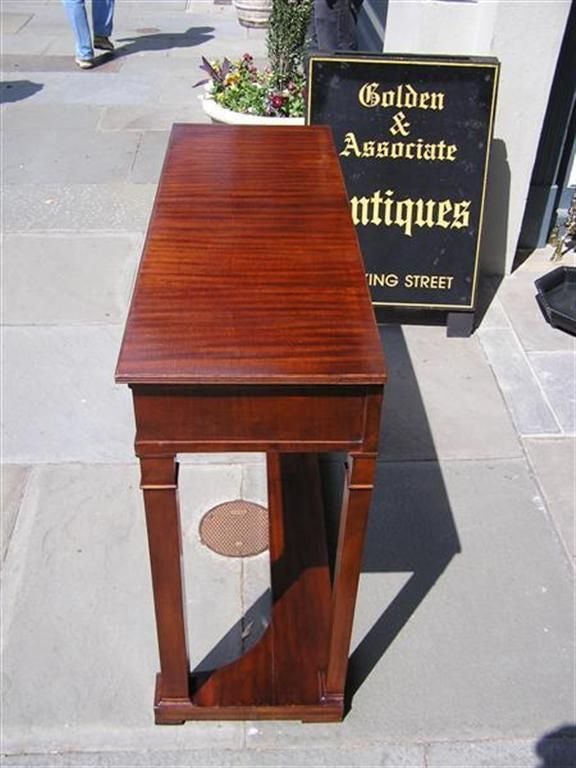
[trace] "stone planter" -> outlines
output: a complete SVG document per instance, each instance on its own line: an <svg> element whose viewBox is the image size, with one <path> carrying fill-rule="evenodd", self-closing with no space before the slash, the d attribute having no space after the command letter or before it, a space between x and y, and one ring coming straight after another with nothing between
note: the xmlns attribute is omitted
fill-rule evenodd
<svg viewBox="0 0 576 768"><path fill-rule="evenodd" d="M306 123L303 117L296 118L282 117L270 117L246 114L236 112L227 109L216 103L212 97L206 94L200 97L205 114L215 123L245 125L288 125L301 126Z"/></svg>
<svg viewBox="0 0 576 768"><path fill-rule="evenodd" d="M272 8L272 0L233 0L237 13L239 23L243 26L249 28L257 28L261 29L267 27Z"/></svg>

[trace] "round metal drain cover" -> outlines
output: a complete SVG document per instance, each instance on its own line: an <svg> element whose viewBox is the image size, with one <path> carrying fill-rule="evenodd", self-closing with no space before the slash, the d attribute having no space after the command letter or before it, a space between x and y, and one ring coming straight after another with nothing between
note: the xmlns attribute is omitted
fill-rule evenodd
<svg viewBox="0 0 576 768"><path fill-rule="evenodd" d="M200 536L202 543L216 553L230 557L245 557L262 553L268 546L268 513L267 509L255 503L242 500L235 500L220 504L210 510L205 514L200 523Z"/></svg>

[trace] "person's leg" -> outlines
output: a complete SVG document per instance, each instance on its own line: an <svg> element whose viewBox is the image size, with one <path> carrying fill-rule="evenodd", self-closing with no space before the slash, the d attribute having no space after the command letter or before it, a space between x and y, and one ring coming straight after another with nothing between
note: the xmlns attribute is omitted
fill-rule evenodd
<svg viewBox="0 0 576 768"><path fill-rule="evenodd" d="M355 11L352 4L349 0L340 0L337 2L338 12L338 50L343 51L353 51L358 49Z"/></svg>
<svg viewBox="0 0 576 768"><path fill-rule="evenodd" d="M75 49L77 59L84 60L91 60L93 56L92 40L86 12L84 0L62 0L75 37Z"/></svg>
<svg viewBox="0 0 576 768"><path fill-rule="evenodd" d="M108 37L112 34L114 7L114 0L92 0L92 16L94 37Z"/></svg>
<svg viewBox="0 0 576 768"><path fill-rule="evenodd" d="M314 42L315 50L326 53L337 50L338 36L338 21L337 14L334 9L334 0L315 0L313 5L314 37Z"/></svg>
<svg viewBox="0 0 576 768"><path fill-rule="evenodd" d="M313 9L314 35L312 48L321 52L327 52L347 50L353 50L357 49L355 23L349 0L315 0Z"/></svg>

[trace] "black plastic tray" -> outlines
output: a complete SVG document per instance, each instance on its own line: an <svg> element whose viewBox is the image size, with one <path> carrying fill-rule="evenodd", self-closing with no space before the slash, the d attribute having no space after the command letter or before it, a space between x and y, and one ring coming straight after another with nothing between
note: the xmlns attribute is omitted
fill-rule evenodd
<svg viewBox="0 0 576 768"><path fill-rule="evenodd" d="M576 267L560 266L535 281L535 285L538 292L536 298L545 317L552 326L566 331L572 334L576 334Z"/></svg>

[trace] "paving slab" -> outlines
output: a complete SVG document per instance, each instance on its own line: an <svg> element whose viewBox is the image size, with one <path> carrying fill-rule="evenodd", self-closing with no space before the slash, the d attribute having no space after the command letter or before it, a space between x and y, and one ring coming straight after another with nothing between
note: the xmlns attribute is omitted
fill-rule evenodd
<svg viewBox="0 0 576 768"><path fill-rule="evenodd" d="M245 749L241 750L223 750L212 747L202 750L118 752L42 755L6 756L3 762L5 766L56 768L67 766L81 768L91 768L96 765L108 768L134 768L142 766L157 768L161 766L180 768L184 766L202 766L218 768L234 768L238 766L293 768L300 766L341 766L345 768L369 768L377 766L381 768L424 768L424 748L417 746L389 745L377 749L357 748L350 750L324 748L320 749L288 747L274 750Z"/></svg>
<svg viewBox="0 0 576 768"><path fill-rule="evenodd" d="M60 104L64 105L79 104L97 106L139 104L155 101L161 84L166 78L160 77L146 79L133 75L129 77L104 66L84 71L75 66L73 60L67 58L66 63L73 71L42 72L43 90L34 95L34 104ZM28 70L18 67L18 78L13 71L7 79L17 79L29 76L33 79L38 79L38 69ZM110 66L115 63L111 61Z"/></svg>
<svg viewBox="0 0 576 768"><path fill-rule="evenodd" d="M64 465L37 469L32 489L21 512L4 568L3 626L5 642L3 657L3 752L23 752L169 749L240 748L243 742L242 724L192 724L185 728L160 728L153 725L152 702L157 655L146 539L136 466L98 466Z"/></svg>
<svg viewBox="0 0 576 768"><path fill-rule="evenodd" d="M516 335L512 330L500 329L480 329L478 335L489 362L518 431L522 435L550 435L561 434L561 428L528 360L525 352Z"/></svg>
<svg viewBox="0 0 576 768"><path fill-rule="evenodd" d="M562 726L534 741L528 740L447 743L428 745L426 751L426 765L435 768L497 768L570 768L576 764L576 729L573 725Z"/></svg>
<svg viewBox="0 0 576 768"><path fill-rule="evenodd" d="M156 185L133 184L127 182L114 184L81 184L67 185L45 184L20 184L12 186L0 185L0 199L2 204L4 232L64 231L88 233L96 231L141 233L146 231L156 189Z"/></svg>
<svg viewBox="0 0 576 768"><path fill-rule="evenodd" d="M426 763L429 768L482 768L535 768L538 764L538 758L536 753L537 741L529 740L502 741L470 742L463 742L436 744L428 745L426 751Z"/></svg>
<svg viewBox="0 0 576 768"><path fill-rule="evenodd" d="M169 131L149 131L140 135L139 142L130 174L130 180L136 184L157 184L162 168L169 137Z"/></svg>
<svg viewBox="0 0 576 768"><path fill-rule="evenodd" d="M3 322L7 325L63 325L86 324L118 324L123 322L138 260L141 242L139 237L127 235L75 235L39 234L22 235L10 234L3 238Z"/></svg>
<svg viewBox="0 0 576 768"><path fill-rule="evenodd" d="M3 464L0 468L1 477L0 486L1 501L0 505L1 515L1 527L2 557L1 562L3 563L16 522L21 503L24 496L26 486L30 473L30 467L19 465L11 465Z"/></svg>
<svg viewBox="0 0 576 768"><path fill-rule="evenodd" d="M9 35L3 29L2 42L2 56L0 59L0 68L2 61L2 57L6 55L14 54L19 56L24 55L42 55L49 51L51 46L51 40L44 34L37 33L22 35ZM3 14L0 18L0 23L3 24L6 14Z"/></svg>
<svg viewBox="0 0 576 768"><path fill-rule="evenodd" d="M3 399L4 423L3 460L12 463L133 461L132 446L135 432L130 394L127 387L113 384L113 379L122 330L121 326L10 327L3 330L3 356L9 363L3 372Z"/></svg>
<svg viewBox="0 0 576 768"><path fill-rule="evenodd" d="M187 103L178 105L168 105L151 108L147 106L137 107L117 107L104 109L99 125L100 131L168 131L174 123L186 123L208 121L202 110L198 99L191 98Z"/></svg>
<svg viewBox="0 0 576 768"><path fill-rule="evenodd" d="M86 76L87 72L81 72L76 65L72 46L69 47L72 53L56 55L52 54L47 55L45 51L38 53L9 53L4 51L0 59L0 70L10 75L22 72L41 74L56 72L68 73L77 75L82 74ZM119 61L113 60L109 53L99 53L94 56L94 65L99 74L111 74L119 71L121 65ZM31 45L34 49L34 41L32 40ZM91 70L92 74L96 70Z"/></svg>
<svg viewBox="0 0 576 768"><path fill-rule="evenodd" d="M119 24L115 24L115 31L113 36L116 47L116 56L124 58L127 62L139 56L140 61L151 54L162 54L159 58L161 68L163 58L177 59L176 52L181 52L182 56L189 60L194 54L194 50L202 47L214 38L216 31L213 25L205 22L205 15L198 24L190 25L187 17L178 16L178 20L173 18L164 24L159 20L154 19L155 26L151 28L136 29L132 32ZM174 69L178 71L177 64Z"/></svg>
<svg viewBox="0 0 576 768"><path fill-rule="evenodd" d="M33 17L33 15L29 13L1 13L2 27L2 31L3 35L14 35L21 31L30 21Z"/></svg>
<svg viewBox="0 0 576 768"><path fill-rule="evenodd" d="M270 584L271 584L269 551L267 548L262 554L241 559L242 571L242 598L245 615L242 623L243 637L243 647L244 653L255 645L265 632L270 623L272 611ZM260 464L243 465L241 498L257 503L266 508L268 507L267 484L265 456L262 455Z"/></svg>
<svg viewBox="0 0 576 768"><path fill-rule="evenodd" d="M3 143L4 159L4 184L8 185L37 183L42 184L106 184L125 181L133 164L138 144L138 134L126 133L117 133L110 137L86 126L83 111L78 109L63 109L66 125L51 125L46 110L28 106L26 111L28 120L19 122L13 130L9 120L5 120ZM90 110L89 119L94 119L94 127L98 119L98 110ZM39 133L38 126L46 116L46 123Z"/></svg>
<svg viewBox="0 0 576 768"><path fill-rule="evenodd" d="M380 456L392 460L437 458L448 459L482 458L520 456L521 450L513 426L495 380L487 366L477 338L461 339L446 338L445 329L440 327L384 326L380 331L391 375L384 400Z"/></svg>
<svg viewBox="0 0 576 768"><path fill-rule="evenodd" d="M524 439L524 445L535 475L542 490L548 510L553 520L560 537L570 557L576 557L575 520L576 498L576 441L572 438L551 439L547 438Z"/></svg>
<svg viewBox="0 0 576 768"><path fill-rule="evenodd" d="M42 132L37 132L38 125L42 125L43 129L51 133L58 130L92 134L96 129L104 108L91 105L69 105L39 104L31 102L22 102L13 105L3 111L3 131L16 133L24 132L29 142L31 131L30 122L34 121L36 130L33 138L37 141L42 141ZM27 148L16 145L15 149L18 154Z"/></svg>
<svg viewBox="0 0 576 768"><path fill-rule="evenodd" d="M240 497L242 482L242 467L238 465L219 466L187 466L182 468L179 475L181 520L183 541L183 556L187 610L187 626L191 669L209 669L231 662L242 654L242 641L240 625L243 611L241 578L242 564L240 559L223 557L213 552L200 541L199 527L203 516L217 504ZM207 596L212 606L208 613ZM204 620L208 614L211 620Z"/></svg>
<svg viewBox="0 0 576 768"><path fill-rule="evenodd" d="M528 359L544 394L547 399L564 434L571 435L576 435L576 348L573 341L573 350L552 352L542 351L528 353Z"/></svg>
<svg viewBox="0 0 576 768"><path fill-rule="evenodd" d="M492 328L504 328L509 329L511 325L510 321L498 296L496 295L491 296L491 297L483 315L480 320L479 327L483 329Z"/></svg>
<svg viewBox="0 0 576 768"><path fill-rule="evenodd" d="M352 705L345 722L337 728L319 725L307 731L292 723L259 723L257 736L247 733L247 746L278 747L297 739L300 746L403 743L497 739L537 739L563 722L570 722L574 713L573 600L571 568L552 530L528 468L522 459L487 462L405 462L379 464L376 495L372 509L355 623L355 648L351 658L350 678Z"/></svg>

